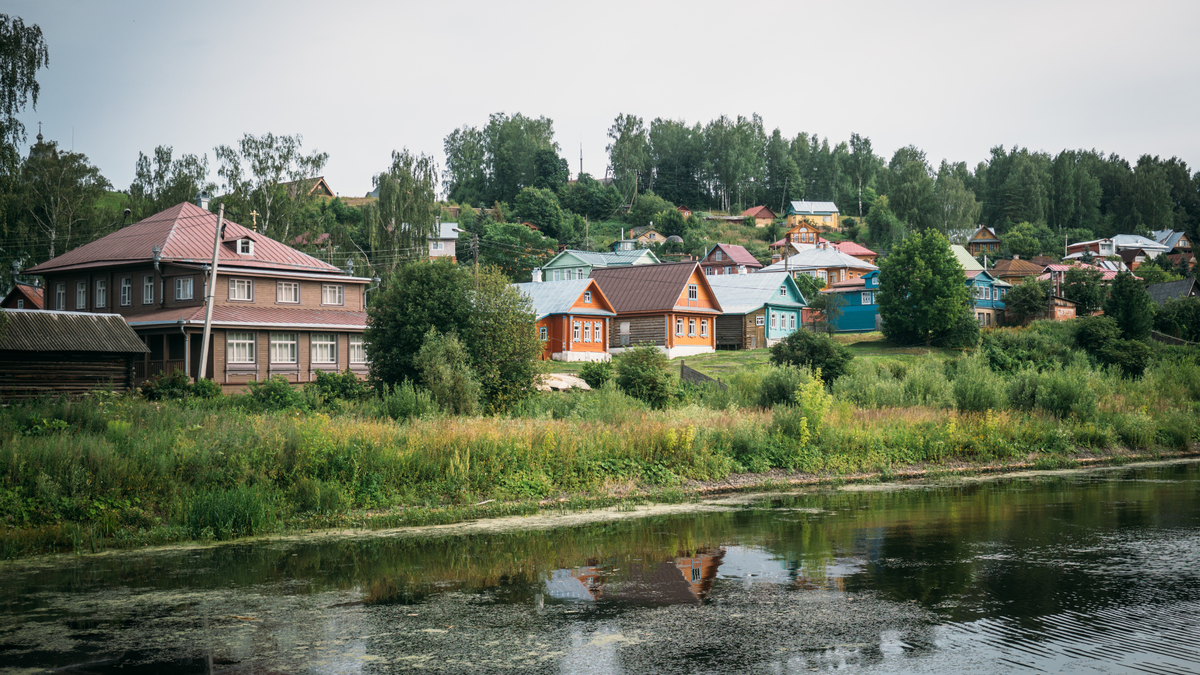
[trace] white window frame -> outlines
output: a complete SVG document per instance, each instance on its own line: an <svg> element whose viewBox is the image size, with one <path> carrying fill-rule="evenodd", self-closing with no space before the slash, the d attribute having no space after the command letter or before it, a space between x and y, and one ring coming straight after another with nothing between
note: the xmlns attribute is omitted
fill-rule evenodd
<svg viewBox="0 0 1200 675"><path fill-rule="evenodd" d="M300 283L288 281L277 281L277 304L300 304ZM284 289L294 289L294 300L290 300L284 299Z"/></svg>
<svg viewBox="0 0 1200 675"><path fill-rule="evenodd" d="M440 240L431 240L431 251L440 251L444 250L444 242Z"/></svg>
<svg viewBox="0 0 1200 675"><path fill-rule="evenodd" d="M154 304L154 275L143 275L143 296L142 305L149 305Z"/></svg>
<svg viewBox="0 0 1200 675"><path fill-rule="evenodd" d="M55 295L55 305L57 310L66 310L66 297L65 282L60 282L56 284Z"/></svg>
<svg viewBox="0 0 1200 675"><path fill-rule="evenodd" d="M95 308L100 309L107 307L107 279L97 279L94 281L95 297Z"/></svg>
<svg viewBox="0 0 1200 675"><path fill-rule="evenodd" d="M367 355L365 339L363 335L351 335L348 340L349 344L349 362L352 364L363 364L367 363Z"/></svg>
<svg viewBox="0 0 1200 675"><path fill-rule="evenodd" d="M817 278L824 283L828 283L828 276L826 270L822 269L823 270L817 270Z"/></svg>
<svg viewBox="0 0 1200 675"><path fill-rule="evenodd" d="M705 269L706 276L713 276L715 273L715 268L710 266L711 267L707 267L703 268Z"/></svg>
<svg viewBox="0 0 1200 675"><path fill-rule="evenodd" d="M298 333L271 333L270 335L270 364L290 365L298 363Z"/></svg>
<svg viewBox="0 0 1200 675"><path fill-rule="evenodd" d="M789 313L789 329L793 331L796 327L796 322L797 318L796 313L792 312L793 313Z"/></svg>
<svg viewBox="0 0 1200 675"><path fill-rule="evenodd" d="M688 337L696 337L697 333L696 319L690 318L688 321Z"/></svg>
<svg viewBox="0 0 1200 675"><path fill-rule="evenodd" d="M577 321L573 321L572 336L572 341L577 343L581 341L581 322Z"/></svg>
<svg viewBox="0 0 1200 675"><path fill-rule="evenodd" d="M546 326L541 326L538 328L539 332L539 339L542 341L548 341L548 330Z"/></svg>
<svg viewBox="0 0 1200 675"><path fill-rule="evenodd" d="M688 300L691 301L695 300L698 301L698 284L688 284Z"/></svg>
<svg viewBox="0 0 1200 675"><path fill-rule="evenodd" d="M254 256L254 241L249 238L242 238L237 241L237 252L239 255Z"/></svg>
<svg viewBox="0 0 1200 675"><path fill-rule="evenodd" d="M592 343L591 326L591 322L583 322L583 343Z"/></svg>
<svg viewBox="0 0 1200 675"><path fill-rule="evenodd" d="M256 334L252 332L227 332L226 337L226 362L232 364L254 364L256 360Z"/></svg>
<svg viewBox="0 0 1200 675"><path fill-rule="evenodd" d="M700 320L700 337L704 338L708 338L708 324L707 320Z"/></svg>
<svg viewBox="0 0 1200 675"><path fill-rule="evenodd" d="M724 273L725 275L729 275L733 272L731 272L732 267L730 266L725 266L724 269Z"/></svg>
<svg viewBox="0 0 1200 675"><path fill-rule="evenodd" d="M594 322L593 333L593 341L597 343L603 343L603 322Z"/></svg>
<svg viewBox="0 0 1200 675"><path fill-rule="evenodd" d="M192 276L186 277L175 277L175 294L174 298L176 301L185 300L194 300L194 280Z"/></svg>
<svg viewBox="0 0 1200 675"><path fill-rule="evenodd" d="M591 292L589 291L585 291L583 295L585 304L590 304L591 302Z"/></svg>
<svg viewBox="0 0 1200 675"><path fill-rule="evenodd" d="M755 326L765 326L765 316L761 315L755 316Z"/></svg>
<svg viewBox="0 0 1200 675"><path fill-rule="evenodd" d="M253 302L254 298L254 285L252 279L238 278L229 278L229 290L228 301ZM244 295L238 292L244 290Z"/></svg>
<svg viewBox="0 0 1200 675"><path fill-rule="evenodd" d="M310 336L310 353L311 363L313 367L320 365L337 365L337 335L334 333L312 333ZM322 360L326 356L325 351L327 350L328 359ZM317 358L320 353L321 358Z"/></svg>
<svg viewBox="0 0 1200 675"><path fill-rule="evenodd" d="M676 336L684 336L684 322L683 318L677 317L676 322Z"/></svg>
<svg viewBox="0 0 1200 675"><path fill-rule="evenodd" d="M322 305L329 306L344 306L345 302L344 284L323 284L321 297ZM330 302L329 297L330 293L334 294L336 302Z"/></svg>
<svg viewBox="0 0 1200 675"><path fill-rule="evenodd" d="M132 306L132 277L124 277L120 279L120 306Z"/></svg>
<svg viewBox="0 0 1200 675"><path fill-rule="evenodd" d="M863 306L871 304L871 292L862 292L860 301Z"/></svg>
<svg viewBox="0 0 1200 675"><path fill-rule="evenodd" d="M80 281L76 283L76 293L75 310L87 310L87 281Z"/></svg>
<svg viewBox="0 0 1200 675"><path fill-rule="evenodd" d="M582 268L576 270L576 279L582 279L586 278L585 270Z"/></svg>
<svg viewBox="0 0 1200 675"><path fill-rule="evenodd" d="M24 299L17 299L17 304L16 309L24 309Z"/></svg>
<svg viewBox="0 0 1200 675"><path fill-rule="evenodd" d="M786 285L781 285L779 291L779 296L784 297L788 296L787 295Z"/></svg>

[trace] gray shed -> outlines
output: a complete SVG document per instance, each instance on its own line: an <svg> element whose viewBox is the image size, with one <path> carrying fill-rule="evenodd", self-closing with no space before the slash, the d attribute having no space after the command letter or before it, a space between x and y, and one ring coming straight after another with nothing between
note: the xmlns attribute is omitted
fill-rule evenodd
<svg viewBox="0 0 1200 675"><path fill-rule="evenodd" d="M77 395L96 389L111 387L115 391L127 391L133 387L133 363L149 351L142 341L120 315L80 312L0 309L0 400L8 401L48 395Z"/></svg>

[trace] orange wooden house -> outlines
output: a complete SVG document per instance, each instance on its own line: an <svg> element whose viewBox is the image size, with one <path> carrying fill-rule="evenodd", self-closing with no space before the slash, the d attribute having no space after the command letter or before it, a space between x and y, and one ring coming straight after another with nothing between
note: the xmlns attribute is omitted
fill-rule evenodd
<svg viewBox="0 0 1200 675"><path fill-rule="evenodd" d="M642 344L655 345L670 358L715 352L715 319L723 310L697 262L681 262L593 270L591 274L616 311L616 328L609 336L609 351L618 354L626 348Z"/></svg>
<svg viewBox="0 0 1200 675"><path fill-rule="evenodd" d="M543 344L542 360L571 361L606 361L611 358L607 349L607 338L610 332L610 321L617 313L594 279L587 278L546 283L538 281L513 285L531 300L536 317L538 335Z"/></svg>

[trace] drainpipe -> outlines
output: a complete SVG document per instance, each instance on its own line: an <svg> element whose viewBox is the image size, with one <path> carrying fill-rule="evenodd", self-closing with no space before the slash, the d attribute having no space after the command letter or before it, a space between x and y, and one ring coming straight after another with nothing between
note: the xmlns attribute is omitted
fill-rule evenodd
<svg viewBox="0 0 1200 675"><path fill-rule="evenodd" d="M184 320L179 320L179 326L180 330L185 339L185 372L190 375L191 368L190 367L190 336L187 334ZM201 372L196 379L204 376Z"/></svg>

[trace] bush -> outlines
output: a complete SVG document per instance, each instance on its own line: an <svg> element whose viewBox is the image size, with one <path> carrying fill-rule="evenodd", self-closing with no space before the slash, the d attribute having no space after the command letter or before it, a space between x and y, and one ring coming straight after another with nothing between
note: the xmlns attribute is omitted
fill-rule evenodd
<svg viewBox="0 0 1200 675"><path fill-rule="evenodd" d="M856 364L852 372L838 380L834 385L834 393L840 398L860 407L867 408L900 407L904 402L903 382L895 378L887 365L866 361Z"/></svg>
<svg viewBox="0 0 1200 675"><path fill-rule="evenodd" d="M1076 320L1075 345L1089 353L1095 354L1112 342L1121 338L1120 328L1112 317L1105 316L1094 316Z"/></svg>
<svg viewBox="0 0 1200 675"><path fill-rule="evenodd" d="M454 334L444 335L432 328L426 334L425 341L413 362L423 381L442 410L453 414L472 415L478 411L481 388L470 365L465 346Z"/></svg>
<svg viewBox="0 0 1200 675"><path fill-rule="evenodd" d="M378 409L381 414L395 420L407 420L421 417L435 413L440 408L428 390L409 381L405 381L399 385L389 388L385 384L382 397L378 403Z"/></svg>
<svg viewBox="0 0 1200 675"><path fill-rule="evenodd" d="M326 399L353 400L360 400L366 397L368 393L367 385L348 369L340 374L317 371L315 380L305 386L314 390Z"/></svg>
<svg viewBox="0 0 1200 675"><path fill-rule="evenodd" d="M204 493L193 499L185 518L185 524L190 536L201 539L214 538L223 540L239 536L246 536L265 532L276 520L278 515L272 501L260 488L240 488Z"/></svg>
<svg viewBox="0 0 1200 675"><path fill-rule="evenodd" d="M574 419L600 422L612 425L623 425L631 420L634 416L648 411L649 405L641 400L630 396L619 388L615 382L611 381L590 392L584 392L576 396L578 400L570 416Z"/></svg>
<svg viewBox="0 0 1200 675"><path fill-rule="evenodd" d="M1000 379L988 366L981 355L960 358L954 365L955 374L952 385L953 394L956 407L961 411L969 411L980 412L988 410L998 410L1004 408L1004 395Z"/></svg>
<svg viewBox="0 0 1200 675"><path fill-rule="evenodd" d="M255 381L249 382L250 398L259 409L267 411L274 411L290 409L304 409L308 407L308 401L300 390L292 385L284 375L276 375L264 381Z"/></svg>
<svg viewBox="0 0 1200 675"><path fill-rule="evenodd" d="M207 399L215 398L222 395L222 390L220 385L214 381L209 379L199 379L192 385L191 390L192 396L196 398Z"/></svg>
<svg viewBox="0 0 1200 675"><path fill-rule="evenodd" d="M828 336L820 335L801 330L797 330L783 340L771 347L770 363L774 366L807 366L814 370L820 369L823 380L827 383L832 382L846 373L850 363L854 358L851 351Z"/></svg>
<svg viewBox="0 0 1200 675"><path fill-rule="evenodd" d="M952 388L950 383L946 378L944 370L936 360L926 359L907 371L903 378L903 398L906 405L913 406L922 406L938 408L951 407L954 403Z"/></svg>
<svg viewBox="0 0 1200 675"><path fill-rule="evenodd" d="M613 367L611 361L592 361L584 364L579 372L579 377L585 381L591 388L599 388L612 379L613 375Z"/></svg>
<svg viewBox="0 0 1200 675"><path fill-rule="evenodd" d="M1013 407L1025 410L1041 410L1060 418L1074 417L1081 421L1088 421L1095 417L1097 406L1097 396L1088 373L1080 369L1065 370L1061 369L1048 370L1040 373L1030 368L1017 373L1012 379L1009 386L1009 399Z"/></svg>
<svg viewBox="0 0 1200 675"><path fill-rule="evenodd" d="M183 370L176 369L169 373L164 373L148 378L141 387L142 395L149 400L183 400L192 396L193 390L190 377Z"/></svg>
<svg viewBox="0 0 1200 675"><path fill-rule="evenodd" d="M1031 328L1024 329L1005 328L994 330L983 336L981 350L988 360L990 367L997 372L1007 372L1016 371L1029 364L1041 370L1056 364L1066 366L1071 360L1073 351L1070 346L1070 342Z"/></svg>
<svg viewBox="0 0 1200 675"><path fill-rule="evenodd" d="M1119 367L1124 375L1128 377L1141 377L1150 361L1152 354L1151 348L1142 342L1135 340L1114 340L1099 350L1096 356L1101 362Z"/></svg>
<svg viewBox="0 0 1200 675"><path fill-rule="evenodd" d="M975 348L980 342L981 336L980 325L972 310L968 307L962 311L954 322L947 328L937 334L931 343L937 346L955 349Z"/></svg>
<svg viewBox="0 0 1200 675"><path fill-rule="evenodd" d="M796 393L811 380L810 372L807 368L785 367L773 367L763 378L759 393L758 406L765 408L772 407L778 404L794 404Z"/></svg>
<svg viewBox="0 0 1200 675"><path fill-rule="evenodd" d="M613 359L617 385L628 394L656 408L663 408L675 396L677 389L675 378L668 369L669 361L658 348L648 345L642 345L627 350Z"/></svg>

